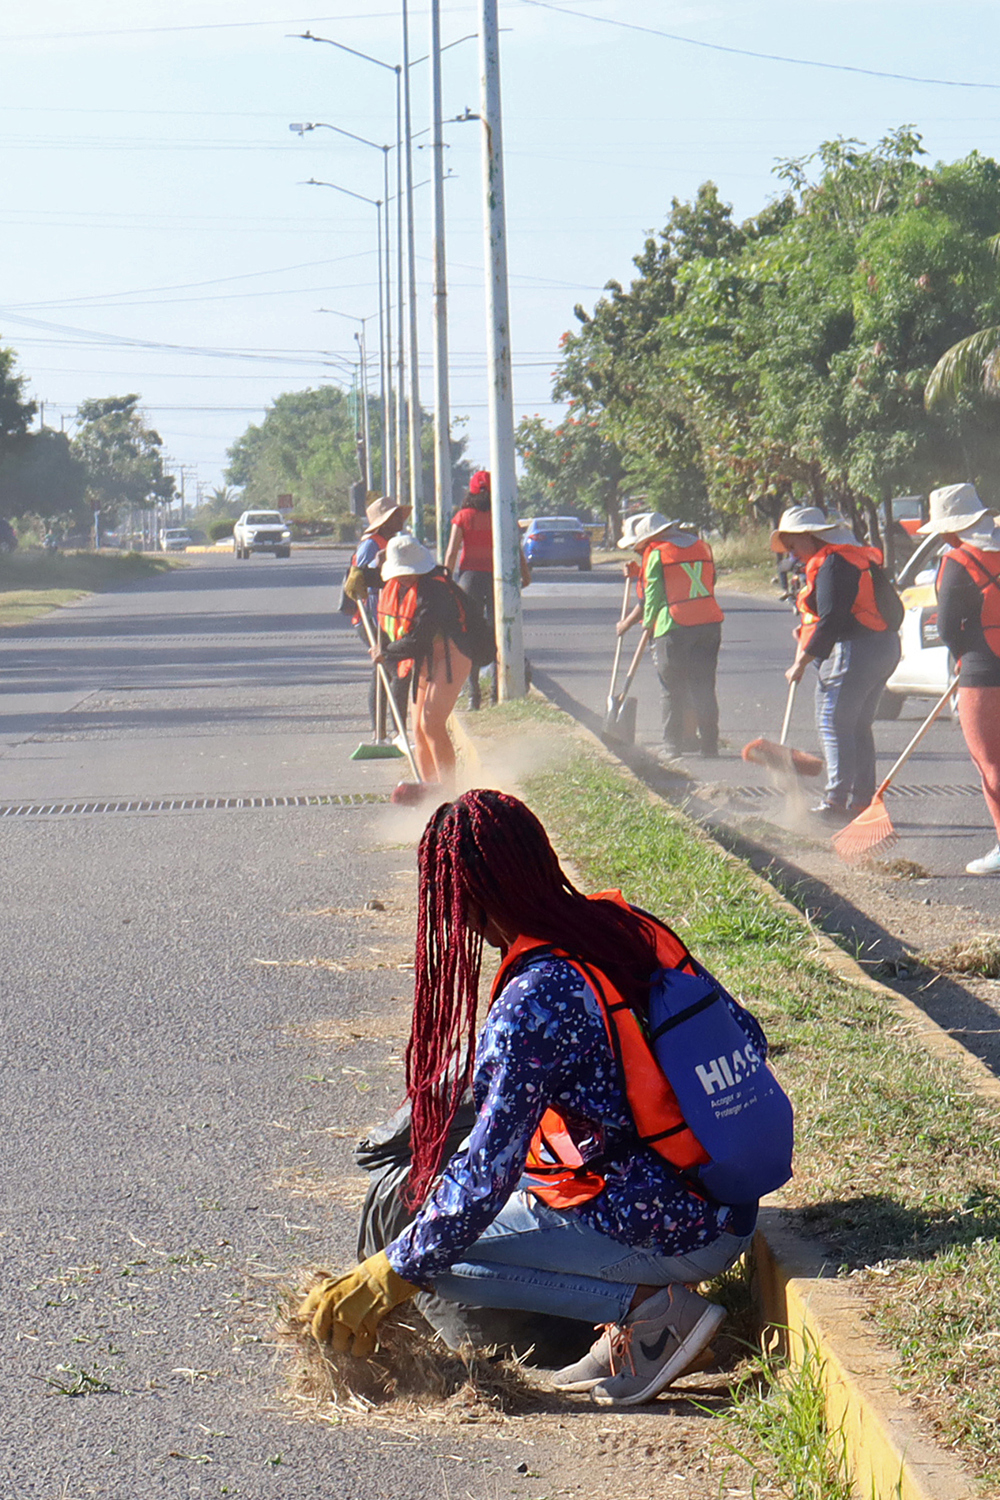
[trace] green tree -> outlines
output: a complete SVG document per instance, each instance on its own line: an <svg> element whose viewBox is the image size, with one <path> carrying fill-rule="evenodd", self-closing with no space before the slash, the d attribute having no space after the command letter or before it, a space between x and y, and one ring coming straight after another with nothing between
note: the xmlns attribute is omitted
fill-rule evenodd
<svg viewBox="0 0 1000 1500"><path fill-rule="evenodd" d="M0 348L0 517L9 518L31 514L47 519L57 516L69 516L81 506L85 485L84 471L71 454L67 437L47 429L34 433L28 430L38 410L37 402L25 398L26 377L16 373L16 354L12 349Z"/></svg>
<svg viewBox="0 0 1000 1500"><path fill-rule="evenodd" d="M602 436L600 416L578 417L574 415L575 402L571 402L569 415L555 427L549 427L537 416L521 419L515 434L516 447L525 469L525 478L519 486L518 504L521 515L560 514L570 513L580 516L595 511L600 515L617 516L624 472L620 454L615 444Z"/></svg>
<svg viewBox="0 0 1000 1500"><path fill-rule="evenodd" d="M0 457L0 514L8 517L33 515L45 520L59 518L69 525L80 523L84 519L87 476L86 468L73 455L68 437L63 433L44 428L41 432L21 435L4 445Z"/></svg>
<svg viewBox="0 0 1000 1500"><path fill-rule="evenodd" d="M291 493L294 497L296 514L304 518L345 515L349 512L350 487L359 476L355 417L347 393L332 385L283 394L273 402L260 425L254 424L228 449L229 462L224 476L228 483L242 488L244 506L274 507L278 494Z"/></svg>
<svg viewBox="0 0 1000 1500"><path fill-rule="evenodd" d="M87 497L92 509L101 511L105 526L117 521L127 507L147 508L159 502L170 503L174 494L174 480L163 468L162 440L138 409L139 395L130 395L85 400L78 409L77 418L80 425L71 445L74 456L85 466L87 473Z"/></svg>

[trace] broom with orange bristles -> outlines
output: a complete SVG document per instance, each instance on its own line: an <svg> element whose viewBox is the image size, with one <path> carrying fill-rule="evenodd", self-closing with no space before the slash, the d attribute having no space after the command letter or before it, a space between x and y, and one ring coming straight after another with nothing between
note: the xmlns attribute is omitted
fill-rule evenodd
<svg viewBox="0 0 1000 1500"><path fill-rule="evenodd" d="M749 763L759 764L780 772L804 776L818 776L824 768L824 762L818 757L810 753L789 747L786 743L788 735L797 686L797 681L792 681L789 686L785 712L780 739L777 743L763 738L755 739L743 747L742 758Z"/></svg>
<svg viewBox="0 0 1000 1500"><path fill-rule="evenodd" d="M871 802L854 820L833 836L832 842L838 854L847 862L859 859L877 848L888 848L897 841L897 835L884 804L884 795L896 775L945 706L957 686L958 678L956 674L875 792Z"/></svg>

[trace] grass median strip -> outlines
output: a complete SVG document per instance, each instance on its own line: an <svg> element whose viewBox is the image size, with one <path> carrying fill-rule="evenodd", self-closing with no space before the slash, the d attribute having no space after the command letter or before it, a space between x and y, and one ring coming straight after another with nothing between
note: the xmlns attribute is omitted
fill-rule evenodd
<svg viewBox="0 0 1000 1500"><path fill-rule="evenodd" d="M1000 1338L1000 1121L991 1107L974 1094L956 1066L928 1056L889 1002L838 979L821 961L806 923L772 905L752 874L688 821L566 732L568 763L527 779L526 796L589 889L615 886L671 923L705 963L758 1014L769 1035L773 1058L797 1109L796 1178L781 1195L794 1224L828 1246L836 1264L857 1282L881 1336L899 1353L906 1393L984 1483L1000 1483L1000 1390L995 1373ZM566 721L554 711L512 706L484 716L484 730L501 733L504 719L521 735L527 718L544 719L549 737Z"/></svg>
<svg viewBox="0 0 1000 1500"><path fill-rule="evenodd" d="M0 557L0 625L22 624L92 592L102 592L143 578L156 576L175 566L176 562L163 556L134 553L119 554L75 552L49 554L40 552L19 553Z"/></svg>

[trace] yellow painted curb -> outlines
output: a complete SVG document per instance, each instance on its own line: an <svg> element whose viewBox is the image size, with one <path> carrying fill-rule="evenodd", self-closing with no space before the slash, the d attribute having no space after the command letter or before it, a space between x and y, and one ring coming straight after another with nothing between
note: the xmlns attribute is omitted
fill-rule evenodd
<svg viewBox="0 0 1000 1500"><path fill-rule="evenodd" d="M820 1368L830 1432L842 1432L855 1489L864 1500L982 1500L971 1477L955 1456L935 1443L907 1408L898 1389L898 1360L878 1341L859 1296L817 1247L789 1231L780 1207L764 1205L754 1244L756 1290L764 1320L781 1334L790 1362L800 1365L807 1350ZM987 1067L909 1000L872 978L826 934L811 928L820 958L844 981L876 994L895 1009L917 1040L935 1057L959 1064L971 1089L993 1104L1000 1107L1000 1082ZM711 834L691 819L692 827L717 847L720 857L738 864L776 908L808 926L805 915L748 865L712 838ZM566 714L578 737L597 750L606 761L632 777L644 794L686 817L682 810L646 784L587 727Z"/></svg>
<svg viewBox="0 0 1000 1500"><path fill-rule="evenodd" d="M835 1276L835 1267L823 1263L815 1248L791 1234L781 1224L781 1209L764 1207L754 1245L755 1285L764 1319L781 1334L778 1340L793 1366L809 1359L818 1373L824 1392L829 1432L843 1436L855 1490L869 1500L975 1500L976 1488L957 1458L934 1443L906 1407L898 1391L898 1361L874 1338L861 1302L847 1282Z"/></svg>

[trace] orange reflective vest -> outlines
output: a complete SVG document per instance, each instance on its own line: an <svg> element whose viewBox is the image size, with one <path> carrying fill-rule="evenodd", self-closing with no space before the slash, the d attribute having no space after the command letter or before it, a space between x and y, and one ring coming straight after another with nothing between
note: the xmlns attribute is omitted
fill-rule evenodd
<svg viewBox="0 0 1000 1500"><path fill-rule="evenodd" d="M528 936L519 936L509 948L493 986L491 1001L500 993L517 964L529 953L567 958L593 988L600 1006L611 1050L623 1073L627 1097L639 1139L678 1170L690 1170L710 1159L685 1122L672 1088L654 1056L639 1018L603 973L577 962L561 951ZM524 1173L534 1179L530 1191L555 1208L573 1207L598 1195L606 1185L602 1173L586 1163L581 1148L598 1142L592 1131L576 1122L571 1126L556 1108L547 1108L532 1140ZM679 938L662 924L655 923L657 957L662 966L694 970L689 952ZM620 891L606 891L588 898L610 900L630 910Z"/></svg>
<svg viewBox="0 0 1000 1500"><path fill-rule="evenodd" d="M944 560L949 559L963 566L982 593L981 625L986 642L993 654L1000 657L1000 553L976 548L965 542L960 542L958 546L950 549L944 555Z"/></svg>
<svg viewBox="0 0 1000 1500"><path fill-rule="evenodd" d="M715 576L714 558L710 546L699 538L688 546L681 546L669 541L656 543L645 552L643 560L643 578L648 587L648 568L652 554L657 554L661 562L667 609L674 623L680 627L722 622L724 615L714 596Z"/></svg>
<svg viewBox="0 0 1000 1500"><path fill-rule="evenodd" d="M858 591L852 606L852 614L863 627L876 632L884 631L889 628L876 607L871 571L871 563L882 564L882 554L878 548L858 545L842 544L827 544L805 562L806 585L799 593L796 602L802 622L799 633L799 641L806 649L820 619L815 613L815 592L817 575L829 555L838 554L860 572Z"/></svg>
<svg viewBox="0 0 1000 1500"><path fill-rule="evenodd" d="M414 578L404 584L403 579L395 578L383 584L379 597L378 610L378 622L381 630L392 643L407 634L412 627L418 603L418 584ZM410 674L413 664L412 660L404 660L396 664L397 677L403 678Z"/></svg>

